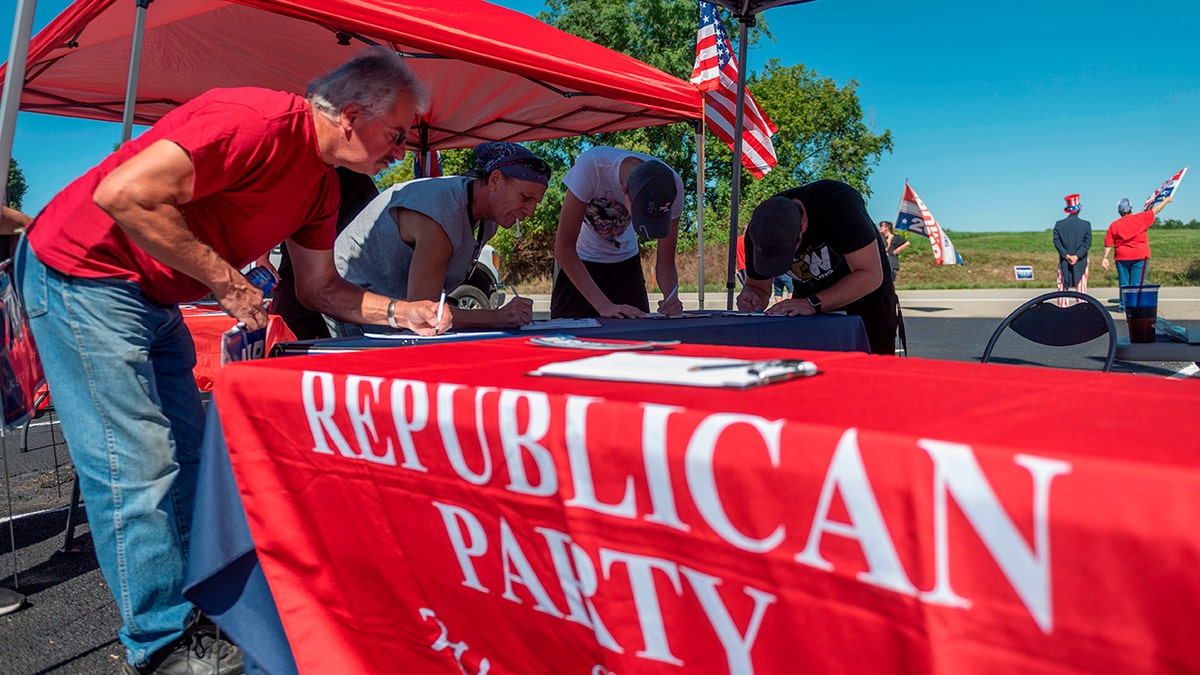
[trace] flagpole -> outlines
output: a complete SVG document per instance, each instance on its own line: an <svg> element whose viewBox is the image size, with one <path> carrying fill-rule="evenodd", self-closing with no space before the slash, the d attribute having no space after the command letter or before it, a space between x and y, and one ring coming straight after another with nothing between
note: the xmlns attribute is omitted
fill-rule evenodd
<svg viewBox="0 0 1200 675"><path fill-rule="evenodd" d="M903 211L904 198L907 192L908 182L905 178L905 189L902 193L902 197L898 204L897 213L893 221L893 228L897 228L901 220L900 216Z"/></svg>
<svg viewBox="0 0 1200 675"><path fill-rule="evenodd" d="M704 266L705 254L703 220L704 208L705 160L705 126L707 122L705 118L704 108L702 104L701 109L702 116L696 126L697 135L696 139L697 164L696 177L697 187L696 194L697 214L696 218L699 255L698 268L699 283L698 288L698 309L705 310L705 273Z"/></svg>
<svg viewBox="0 0 1200 675"><path fill-rule="evenodd" d="M747 64L746 60L748 27L755 23L755 16L751 14L739 14L737 18L739 22L738 67L738 82L735 112L735 123L732 167L731 206L727 263L727 310L733 310L736 263L736 248L741 181L741 162L743 150L743 134L746 78Z"/></svg>

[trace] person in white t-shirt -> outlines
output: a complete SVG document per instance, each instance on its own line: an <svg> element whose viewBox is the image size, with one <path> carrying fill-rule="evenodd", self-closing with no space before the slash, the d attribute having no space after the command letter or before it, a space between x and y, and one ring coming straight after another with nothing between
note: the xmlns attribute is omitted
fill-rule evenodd
<svg viewBox="0 0 1200 675"><path fill-rule="evenodd" d="M613 317L618 318L639 318L649 312L649 301L639 255L638 236L658 240L654 275L665 296L656 307L661 314L678 315L684 310L678 294L678 277L675 262L679 218L683 207L683 185L680 175L660 160L642 153L597 145L581 154L562 180L567 190L560 213L554 253L560 268L552 289L551 318Z"/></svg>

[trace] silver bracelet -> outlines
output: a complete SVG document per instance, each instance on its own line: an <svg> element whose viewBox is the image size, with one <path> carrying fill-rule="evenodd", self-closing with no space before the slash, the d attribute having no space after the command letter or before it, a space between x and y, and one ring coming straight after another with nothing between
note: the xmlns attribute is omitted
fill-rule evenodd
<svg viewBox="0 0 1200 675"><path fill-rule="evenodd" d="M399 299L391 299L387 307L387 321L389 326L394 329L398 329L399 327L395 318L395 307Z"/></svg>

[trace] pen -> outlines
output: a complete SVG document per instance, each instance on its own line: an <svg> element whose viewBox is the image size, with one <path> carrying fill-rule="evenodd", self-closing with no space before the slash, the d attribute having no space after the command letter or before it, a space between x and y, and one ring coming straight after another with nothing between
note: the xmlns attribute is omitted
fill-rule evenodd
<svg viewBox="0 0 1200 675"><path fill-rule="evenodd" d="M749 372L753 373L769 368L789 368L793 371L802 375L814 375L818 372L816 365L811 362L782 359L770 361L744 361L716 364L699 365L690 367L688 371L699 371L734 368L745 368Z"/></svg>
<svg viewBox="0 0 1200 675"><path fill-rule="evenodd" d="M761 364L763 362L753 362L739 361L728 363L690 366L687 370L691 371L699 371L734 368L747 368Z"/></svg>
<svg viewBox="0 0 1200 675"><path fill-rule="evenodd" d="M438 327L441 323L446 295L445 290L443 289L440 296L436 316L435 334L439 330Z"/></svg>
<svg viewBox="0 0 1200 675"><path fill-rule="evenodd" d="M668 301L675 296L678 291L679 287L678 282L667 295L665 295L663 301L664 303Z"/></svg>

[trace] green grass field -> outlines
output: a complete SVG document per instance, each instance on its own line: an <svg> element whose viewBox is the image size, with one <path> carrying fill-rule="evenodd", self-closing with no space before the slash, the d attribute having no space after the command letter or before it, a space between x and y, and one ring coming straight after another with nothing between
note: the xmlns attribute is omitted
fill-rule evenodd
<svg viewBox="0 0 1200 675"><path fill-rule="evenodd" d="M927 239L917 235L908 236L912 245L902 252L897 287L902 289L979 288L1009 287L1026 284L1037 286L1054 286L1058 262L1051 230L1040 232L979 233L949 232L949 236L965 261L965 265L936 265ZM1200 286L1200 229L1151 230L1150 236L1152 256L1146 282L1174 286ZM1115 265L1105 272L1100 263L1104 250L1104 231L1094 231L1089 257L1089 287L1114 287L1118 285ZM1016 282L1013 268L1017 265L1033 266L1035 280Z"/></svg>
<svg viewBox="0 0 1200 675"><path fill-rule="evenodd" d="M964 259L965 265L935 265L928 239L918 235L908 235L912 245L900 254L901 266L896 285L900 289L942 289L1007 288L1025 285L1041 288L1055 287L1058 256L1053 246L1052 231L1040 232L973 233L967 232L949 232L950 237ZM1200 286L1200 229L1153 229L1150 234L1152 254L1147 282L1170 286ZM724 291L728 248L723 244L706 245L705 267L706 291ZM1090 256L1089 287L1117 287L1118 281L1114 264L1107 272L1100 266L1105 231L1094 231ZM698 275L698 257L694 251L680 251L677 260L682 292L695 292ZM551 281L548 276L524 282L520 288L532 293L550 293ZM1016 265L1030 265L1034 271L1034 281L1016 281L1014 269ZM642 258L647 280L651 279L654 256L650 251Z"/></svg>

